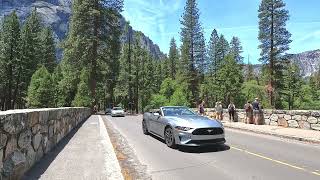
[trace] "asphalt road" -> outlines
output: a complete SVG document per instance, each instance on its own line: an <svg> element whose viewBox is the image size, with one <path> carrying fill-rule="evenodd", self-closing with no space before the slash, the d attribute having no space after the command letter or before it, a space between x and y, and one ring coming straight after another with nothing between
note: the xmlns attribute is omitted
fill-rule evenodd
<svg viewBox="0 0 320 180"><path fill-rule="evenodd" d="M141 122L143 116L128 116L124 118L119 117L115 118L108 116L104 116L127 140L129 144L134 150L137 157L141 163L147 166L148 173L155 179L168 180L172 179L177 180L182 179L186 180L215 179L221 180L228 179L232 179L247 180L251 179L258 180L281 180L285 179L296 180L307 180L320 179L320 145L306 144L298 142L286 140L275 137L264 135L260 135L233 130L226 129L226 138L227 142L225 146L202 148L183 148L179 150L170 149L159 139L151 136L147 136L142 133Z"/></svg>

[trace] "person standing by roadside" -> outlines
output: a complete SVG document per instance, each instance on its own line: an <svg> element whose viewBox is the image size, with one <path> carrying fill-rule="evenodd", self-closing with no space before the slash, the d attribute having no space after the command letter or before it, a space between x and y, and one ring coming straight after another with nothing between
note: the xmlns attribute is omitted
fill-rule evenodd
<svg viewBox="0 0 320 180"><path fill-rule="evenodd" d="M254 124L258 124L259 119L260 115L259 116L260 112L260 105L258 97L257 99L256 97L253 103L252 102L253 110L253 118Z"/></svg>
<svg viewBox="0 0 320 180"><path fill-rule="evenodd" d="M235 110L235 106L232 101L231 101L229 105L228 106L229 119L230 121L234 121Z"/></svg>
<svg viewBox="0 0 320 180"><path fill-rule="evenodd" d="M204 107L205 102L203 101L202 101L199 106L199 114L201 114L203 116L205 112Z"/></svg>
<svg viewBox="0 0 320 180"><path fill-rule="evenodd" d="M216 109L217 115L219 120L223 120L223 109L221 101L216 104Z"/></svg>
<svg viewBox="0 0 320 180"><path fill-rule="evenodd" d="M253 122L252 123L253 115L253 106L252 106L250 101L249 101L245 104L244 108L246 113L246 117L245 122L246 123L252 124Z"/></svg>

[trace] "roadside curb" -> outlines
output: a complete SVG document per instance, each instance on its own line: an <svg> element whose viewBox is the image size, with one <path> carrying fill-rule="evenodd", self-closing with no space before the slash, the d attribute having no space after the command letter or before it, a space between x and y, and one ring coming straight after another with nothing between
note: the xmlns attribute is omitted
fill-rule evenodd
<svg viewBox="0 0 320 180"><path fill-rule="evenodd" d="M225 124L223 124L225 128L234 129L242 131L252 132L252 133L268 135L274 136L282 138L290 139L299 141L304 142L312 143L316 144L320 144L320 140L319 140L308 138L301 137L288 135L280 134L266 131L256 130L248 129L250 128L236 127L231 125Z"/></svg>
<svg viewBox="0 0 320 180"><path fill-rule="evenodd" d="M124 178L121 171L120 165L115 152L114 148L112 144L108 133L101 115L98 115L99 122L100 134L102 141L102 145L104 149L105 159L105 165L106 169L105 169L108 179L119 180L124 180Z"/></svg>

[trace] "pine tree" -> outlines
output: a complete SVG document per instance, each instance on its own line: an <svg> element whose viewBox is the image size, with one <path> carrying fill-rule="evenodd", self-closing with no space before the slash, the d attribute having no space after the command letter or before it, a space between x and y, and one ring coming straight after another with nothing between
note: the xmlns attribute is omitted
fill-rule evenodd
<svg viewBox="0 0 320 180"><path fill-rule="evenodd" d="M238 37L232 37L230 44L230 53L232 53L234 55L235 59L236 60L238 64L243 64L243 57L241 55L242 51L243 52L240 40Z"/></svg>
<svg viewBox="0 0 320 180"><path fill-rule="evenodd" d="M211 34L209 43L208 44L208 53L210 66L209 67L210 75L212 76L217 73L216 72L218 69L217 49L217 45L219 40L219 37L217 32L216 29L214 29Z"/></svg>
<svg viewBox="0 0 320 180"><path fill-rule="evenodd" d="M199 92L199 76L197 70L197 64L202 61L201 57L198 55L202 53L201 47L202 49L202 40L201 36L203 36L201 25L199 21L199 10L197 6L196 0L187 0L182 17L181 24L182 26L180 36L181 34L182 48L182 57L185 68L186 66L185 78L190 89L192 93L190 99L191 104L195 105L198 100Z"/></svg>
<svg viewBox="0 0 320 180"><path fill-rule="evenodd" d="M286 27L286 23L289 18L289 12L285 8L285 3L281 0L262 0L258 11L259 13L259 34L258 38L261 43L259 47L261 50L261 56L260 60L261 62L269 65L269 78L268 86L269 102L271 106L275 106L274 96L279 84L276 75L281 70L277 68L280 67L282 56L289 48L291 34L287 31Z"/></svg>
<svg viewBox="0 0 320 180"><path fill-rule="evenodd" d="M22 78L24 75L22 72L23 68L20 54L21 50L20 43L20 26L18 18L15 11L9 15L4 17L4 18L0 32L0 79L1 77L0 88L1 91L0 96L0 109L5 110L15 108L17 103L20 108L22 105L22 99L19 97L21 93L21 88Z"/></svg>
<svg viewBox="0 0 320 180"><path fill-rule="evenodd" d="M28 96L27 98L28 102L28 106L34 108L47 108L52 107L54 106L53 101L54 103L54 88L52 88L52 79L50 74L44 66L40 67L32 76L30 84L28 88Z"/></svg>
<svg viewBox="0 0 320 180"><path fill-rule="evenodd" d="M229 54L230 50L229 44L227 40L225 39L224 35L220 35L217 45L216 50L217 67L219 70L219 68L222 64L225 57Z"/></svg>
<svg viewBox="0 0 320 180"><path fill-rule="evenodd" d="M120 49L119 40L116 38L120 36L119 29L119 14L122 10L123 2L122 0L75 0L73 3L73 11L70 24L70 31L67 39L64 45L64 59L65 63L69 64L69 67L74 69L74 71L79 71L84 67L89 67L90 76L89 81L91 96L93 97L92 106L97 104L97 86L100 96L104 82L100 81L107 81L107 79L114 79L113 75L103 78L102 76L107 73L99 73L102 71L98 71L99 65L107 65L107 61L114 61L110 58L119 58L119 53ZM109 52L109 57L106 57L106 52ZM73 86L70 90L75 89L77 88ZM71 94L75 94L75 92L70 92ZM109 89L113 89L114 85Z"/></svg>
<svg viewBox="0 0 320 180"><path fill-rule="evenodd" d="M52 73L54 70L57 64L57 62L55 52L55 44L53 35L52 30L48 27L43 29L41 33L41 53L40 64L45 66L50 73Z"/></svg>
<svg viewBox="0 0 320 180"><path fill-rule="evenodd" d="M42 49L40 36L41 36L42 27L41 20L35 8L28 17L22 28L21 35L21 60L23 68L22 69L24 75L22 79L22 84L21 97L25 97L27 92L28 86L30 83L31 78L33 74L37 69L37 68L42 66L38 66L41 62L41 58L42 54L41 49Z"/></svg>
<svg viewBox="0 0 320 180"><path fill-rule="evenodd" d="M77 92L73 101L73 106L80 107L90 107L92 102L92 96L90 95L89 82L89 75L90 75L89 71L85 68L82 69L80 77L80 82L78 85Z"/></svg>
<svg viewBox="0 0 320 180"><path fill-rule="evenodd" d="M170 42L169 58L170 70L170 74L172 79L175 79L176 77L177 69L177 67L178 69L177 64L179 60L179 53L177 47L176 42L174 38L172 38Z"/></svg>

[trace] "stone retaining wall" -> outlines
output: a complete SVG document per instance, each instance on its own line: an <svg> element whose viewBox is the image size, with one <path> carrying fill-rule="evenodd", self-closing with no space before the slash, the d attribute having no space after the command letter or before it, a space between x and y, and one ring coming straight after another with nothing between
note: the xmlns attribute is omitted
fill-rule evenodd
<svg viewBox="0 0 320 180"><path fill-rule="evenodd" d="M294 128L308 129L312 130L316 130L320 131L320 111L295 110L273 110L265 109L267 110L263 110L264 123L265 125L280 126ZM235 121L241 122L245 122L245 118L246 114L244 109L237 109L236 112L236 117ZM213 108L208 108L205 113L209 116L213 116L213 115L215 111ZM225 108L224 113L224 120L229 120L229 115L227 110Z"/></svg>
<svg viewBox="0 0 320 180"><path fill-rule="evenodd" d="M20 110L0 111L0 180L9 179L18 179L30 168L55 146L59 141L81 122L86 119L91 115L91 110L88 108L58 108L56 109L36 109Z"/></svg>

